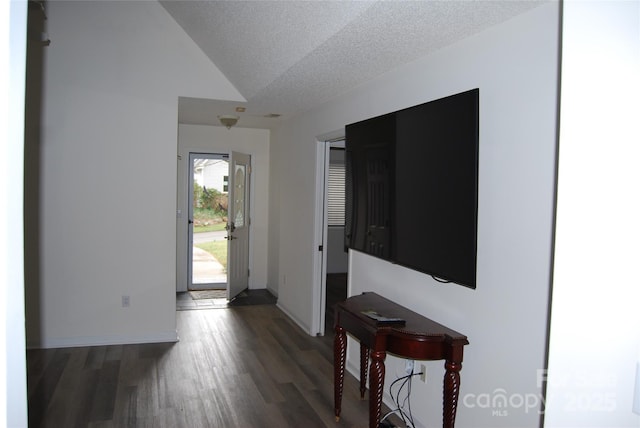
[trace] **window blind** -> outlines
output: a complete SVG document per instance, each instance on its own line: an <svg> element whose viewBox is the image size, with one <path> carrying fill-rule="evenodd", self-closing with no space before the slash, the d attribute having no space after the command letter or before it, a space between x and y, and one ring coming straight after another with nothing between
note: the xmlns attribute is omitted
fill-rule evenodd
<svg viewBox="0 0 640 428"><path fill-rule="evenodd" d="M328 226L344 226L345 222L345 165L343 164L330 163L328 177L327 201L328 221Z"/></svg>

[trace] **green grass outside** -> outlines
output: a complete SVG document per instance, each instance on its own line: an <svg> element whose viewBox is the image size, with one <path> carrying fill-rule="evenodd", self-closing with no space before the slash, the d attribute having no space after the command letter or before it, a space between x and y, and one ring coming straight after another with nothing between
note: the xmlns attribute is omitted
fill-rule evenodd
<svg viewBox="0 0 640 428"><path fill-rule="evenodd" d="M199 233L219 231L225 230L226 224L222 217L226 216L226 212L222 213L216 212L208 209L196 208L193 213L195 222L193 229L194 234ZM227 240L223 241L215 241L197 244L193 244L197 247L209 253L223 266L226 272L227 266Z"/></svg>
<svg viewBox="0 0 640 428"><path fill-rule="evenodd" d="M225 273L227 268L227 240L223 241L215 241L197 244L194 244L194 246L203 250L214 256L213 257L224 267Z"/></svg>

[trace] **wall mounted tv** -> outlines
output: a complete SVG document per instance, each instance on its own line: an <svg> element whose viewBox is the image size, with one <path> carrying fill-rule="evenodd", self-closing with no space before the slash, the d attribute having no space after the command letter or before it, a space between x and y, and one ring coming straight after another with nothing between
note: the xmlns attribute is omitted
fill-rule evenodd
<svg viewBox="0 0 640 428"><path fill-rule="evenodd" d="M479 128L479 88L355 123L346 126L346 214L345 243L348 247L430 275L439 281L456 283L472 288L476 287Z"/></svg>

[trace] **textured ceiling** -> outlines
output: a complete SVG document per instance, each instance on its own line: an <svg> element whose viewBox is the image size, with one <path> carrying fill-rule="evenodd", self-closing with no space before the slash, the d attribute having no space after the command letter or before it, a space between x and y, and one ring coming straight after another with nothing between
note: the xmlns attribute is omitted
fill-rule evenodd
<svg viewBox="0 0 640 428"><path fill-rule="evenodd" d="M501 1L478 0L420 1L160 1L167 11L246 99L246 103L188 98L181 98L179 104L179 121L183 123L219 125L217 114L237 114L240 118L238 127L273 128L284 118L309 109L390 70L529 10L544 2L511 0ZM282 114L280 119L264 118L268 113ZM235 106L245 106L246 113L234 113Z"/></svg>

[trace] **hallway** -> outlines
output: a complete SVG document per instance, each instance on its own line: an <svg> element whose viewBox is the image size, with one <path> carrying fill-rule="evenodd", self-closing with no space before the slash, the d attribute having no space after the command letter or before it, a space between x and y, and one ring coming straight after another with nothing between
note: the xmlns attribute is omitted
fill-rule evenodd
<svg viewBox="0 0 640 428"><path fill-rule="evenodd" d="M216 310L177 311L177 318L180 341L176 343L144 344L37 350L28 350L28 390L30 427L153 427L157 428L238 427L366 427L368 419L368 402L360 399L358 380L347 374L340 422L336 424L333 412L333 335L310 337L294 324L274 305L258 305Z"/></svg>

